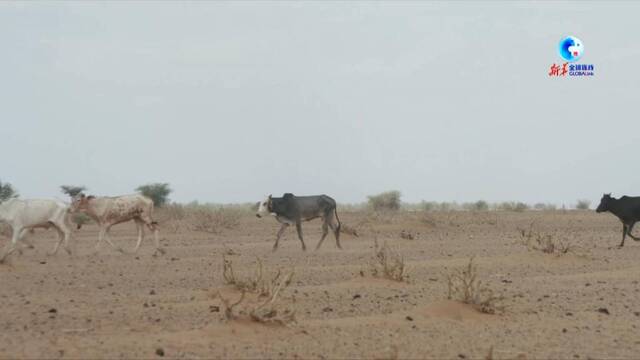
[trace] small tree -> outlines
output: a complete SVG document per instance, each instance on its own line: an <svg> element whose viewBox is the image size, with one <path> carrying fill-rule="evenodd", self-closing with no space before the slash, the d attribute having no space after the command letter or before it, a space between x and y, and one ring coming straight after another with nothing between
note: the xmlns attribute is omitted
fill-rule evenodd
<svg viewBox="0 0 640 360"><path fill-rule="evenodd" d="M143 195L148 197L153 200L155 206L160 207L169 202L168 196L173 191L171 190L168 183L151 183L144 185L140 186L135 190Z"/></svg>
<svg viewBox="0 0 640 360"><path fill-rule="evenodd" d="M591 203L589 200L578 200L576 205L576 209L583 210L588 210Z"/></svg>
<svg viewBox="0 0 640 360"><path fill-rule="evenodd" d="M19 196L17 192L14 188L10 183L4 183L0 180L0 202L3 202L9 199L18 197Z"/></svg>
<svg viewBox="0 0 640 360"><path fill-rule="evenodd" d="M377 211L384 210L390 210L394 211L399 210L401 203L400 198L402 194L398 191L394 190L385 192L375 195L368 196L368 200L369 204L373 209Z"/></svg>
<svg viewBox="0 0 640 360"><path fill-rule="evenodd" d="M84 186L64 185L63 184L60 188L62 193L67 195L72 198L88 189Z"/></svg>

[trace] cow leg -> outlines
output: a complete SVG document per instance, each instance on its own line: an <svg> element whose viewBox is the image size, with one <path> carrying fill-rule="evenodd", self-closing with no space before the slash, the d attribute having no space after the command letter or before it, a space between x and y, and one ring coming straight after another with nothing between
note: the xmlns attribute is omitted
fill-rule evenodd
<svg viewBox="0 0 640 360"><path fill-rule="evenodd" d="M22 243L28 248L31 249L35 248L34 244L30 241L32 240L28 240L28 236L27 238L26 235L29 231L28 229L23 229L20 234L19 238Z"/></svg>
<svg viewBox="0 0 640 360"><path fill-rule="evenodd" d="M98 239L94 248L94 253L97 253L99 250L100 245L104 237L105 228L103 227L101 227L98 235Z"/></svg>
<svg viewBox="0 0 640 360"><path fill-rule="evenodd" d="M304 242L302 233L301 222L299 219L297 222L296 220L296 227L297 233L302 245L302 250L305 251L306 251L306 246Z"/></svg>
<svg viewBox="0 0 640 360"><path fill-rule="evenodd" d="M104 236L105 241L110 245L116 250L119 252L124 253L124 250L120 247L117 246L113 243L112 242L109 235L110 227L112 226L108 226L105 231Z"/></svg>
<svg viewBox="0 0 640 360"><path fill-rule="evenodd" d="M636 237L632 235L632 230L635 224L635 222L634 222L630 224L627 229L627 235L629 235L632 239L636 241L640 241L640 238Z"/></svg>
<svg viewBox="0 0 640 360"><path fill-rule="evenodd" d="M160 247L159 239L159 235L157 222L153 221L151 217L147 213L143 213L140 217L140 220L153 232L154 238L155 250L152 256L156 256L157 252L163 255L167 252ZM143 231L143 238L144 236L144 229Z"/></svg>
<svg viewBox="0 0 640 360"><path fill-rule="evenodd" d="M334 234L336 241L336 245L339 249L343 250L342 249L340 242L340 230L341 226L340 222L336 219L332 218L329 224Z"/></svg>
<svg viewBox="0 0 640 360"><path fill-rule="evenodd" d="M135 247L133 251L136 254L143 240L145 235L144 232L144 222L140 219L135 219L135 221L137 229L138 239Z"/></svg>
<svg viewBox="0 0 640 360"><path fill-rule="evenodd" d="M66 251L68 255L72 254L70 247L69 241L71 237L71 230L67 224L66 223L62 223L57 226L61 232L63 237L65 251Z"/></svg>
<svg viewBox="0 0 640 360"><path fill-rule="evenodd" d="M16 245L19 239L22 232L23 228L19 227L16 227L12 232L12 238L11 243L7 245L7 248L4 254L0 259L0 264L4 263L4 262L8 256L12 254L16 249Z"/></svg>
<svg viewBox="0 0 640 360"><path fill-rule="evenodd" d="M277 234L277 237L275 243L273 247L273 251L275 251L278 247L279 241L283 234L286 229L288 228L289 224L285 223L282 223L281 227Z"/></svg>
<svg viewBox="0 0 640 360"><path fill-rule="evenodd" d="M325 217L321 220L323 220L322 229L323 232L321 238L316 247L315 250L319 250L324 240L328 233L328 221L326 217Z"/></svg>
<svg viewBox="0 0 640 360"><path fill-rule="evenodd" d="M56 243L52 252L47 254L50 256L57 254L57 252L61 243L63 242L64 237L64 233L56 226L54 227L58 236L58 240Z"/></svg>
<svg viewBox="0 0 640 360"><path fill-rule="evenodd" d="M625 238L627 233L627 225L623 223L623 235L621 243L618 246L618 248L622 248L624 245Z"/></svg>
<svg viewBox="0 0 640 360"><path fill-rule="evenodd" d="M100 243L104 240L115 249L120 252L124 252L122 248L116 247L111 241L108 236L108 232L110 229L111 225L107 225L107 226L102 227L100 232L99 235L98 241L96 244L95 248L95 252L98 252Z"/></svg>

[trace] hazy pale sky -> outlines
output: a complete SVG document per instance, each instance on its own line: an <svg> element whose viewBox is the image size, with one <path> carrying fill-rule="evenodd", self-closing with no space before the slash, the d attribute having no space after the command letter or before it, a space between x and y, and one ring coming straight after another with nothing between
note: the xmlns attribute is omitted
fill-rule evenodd
<svg viewBox="0 0 640 360"><path fill-rule="evenodd" d="M640 92L640 2L383 2L142 2L0 2L0 179L16 186L23 197L60 197L60 184L82 184L98 195L130 194L136 186L149 182L170 182L174 201L229 202L257 201L265 195L327 193L340 202L363 202L367 195L391 189L401 190L405 201L515 200L572 204L580 197L597 201L603 192L640 195L640 119L637 114ZM561 62L556 45L565 34L580 37L586 51L579 63L595 64L594 78L549 78L549 65Z"/></svg>

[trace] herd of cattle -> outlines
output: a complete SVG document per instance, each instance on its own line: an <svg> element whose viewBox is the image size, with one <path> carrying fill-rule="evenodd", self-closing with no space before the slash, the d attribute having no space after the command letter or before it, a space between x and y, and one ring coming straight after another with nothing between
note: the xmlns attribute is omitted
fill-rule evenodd
<svg viewBox="0 0 640 360"><path fill-rule="evenodd" d="M70 204L57 200L29 199L10 199L0 204L0 222L6 222L12 229L12 238L0 260L1 264L7 257L21 246L34 247L25 237L28 231L35 228L54 228L58 234L58 240L51 254L56 254L61 243L70 255L69 241L71 236L70 214L81 212L86 214L97 223L100 229L95 249L96 253L103 239L117 251L124 251L113 244L109 238L109 231L112 226L133 220L136 224L138 237L134 252L138 250L145 236L144 226L154 233L155 253L165 254L165 250L160 247L158 235L158 223L152 220L154 205L152 200L140 194L106 197L87 196L83 193L73 197ZM335 200L326 195L308 196L296 196L288 192L280 198L269 196L259 204L256 216L261 217L268 214L273 215L282 225L277 235L273 250L277 249L280 238L288 227L295 224L302 249L306 250L301 227L302 222L318 218L322 219L322 236L316 247L318 250L328 233L329 227L333 231L337 247L341 249L340 240L341 225L338 217ZM604 194L596 211L599 213L609 211L619 218L623 225L623 237L619 247L623 247L627 235L636 241L640 239L631 234L634 225L640 218L640 197L630 197L626 196L616 199L609 194Z"/></svg>

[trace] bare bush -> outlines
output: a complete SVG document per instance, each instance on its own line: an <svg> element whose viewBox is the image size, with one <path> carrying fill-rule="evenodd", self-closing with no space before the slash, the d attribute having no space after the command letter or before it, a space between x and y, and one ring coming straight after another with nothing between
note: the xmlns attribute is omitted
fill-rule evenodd
<svg viewBox="0 0 640 360"><path fill-rule="evenodd" d="M527 246L528 249L533 250L540 251L547 254L554 254L558 256L569 253L569 252L578 250L580 248L572 244L570 240L561 237L556 234L542 232L535 230L534 223L531 223L528 229L524 229L520 228L519 231L523 245Z"/></svg>
<svg viewBox="0 0 640 360"><path fill-rule="evenodd" d="M502 296L496 296L492 290L484 285L478 278L477 268L473 262L473 258L471 258L468 264L462 269L457 270L447 275L448 293L447 298L451 300L456 300L474 306L483 313L494 314L503 310L503 306L497 304L504 299Z"/></svg>
<svg viewBox="0 0 640 360"><path fill-rule="evenodd" d="M189 206L187 209L187 215L191 230L195 231L211 233L218 233L223 229L233 229L239 226L242 213L236 209L230 208L214 208L203 205L197 206Z"/></svg>
<svg viewBox="0 0 640 360"><path fill-rule="evenodd" d="M400 282L408 280L408 271L403 257L395 250L389 247L385 241L382 246L379 246L377 239L374 242L374 256L370 263L371 272L374 277L381 277Z"/></svg>
<svg viewBox="0 0 640 360"><path fill-rule="evenodd" d="M223 257L223 275L226 283L233 285L242 292L238 301L232 303L226 299L218 291L217 296L221 301L224 308L224 316L226 320L231 320L238 319L241 315L246 315L253 321L271 324L285 325L295 321L295 312L288 308L284 308L277 302L279 294L290 285L294 274L293 271L285 275L279 270L271 277L267 281L263 280L262 264L258 259L257 263L258 265L255 277L245 280L238 279L233 270L233 266L232 262ZM235 308L243 303L247 292L256 293L259 298L266 297L265 300L256 305L247 305L242 307L242 310L234 311Z"/></svg>
<svg viewBox="0 0 640 360"><path fill-rule="evenodd" d="M239 300L232 304L228 299L224 298L220 292L217 292L217 298L219 298L223 306L224 310L223 314L226 320L235 320L239 315L234 313L234 308L243 302L245 298L246 293L247 292L243 291L240 296Z"/></svg>
<svg viewBox="0 0 640 360"><path fill-rule="evenodd" d="M253 276L243 278L237 277L234 270L232 261L227 259L225 255L223 255L223 275L224 283L233 286L239 290L247 292L255 293L259 296L272 296L275 291L284 284L286 288L290 283L294 274L293 270L284 275L283 274L281 269L278 269L275 274L265 277L264 275L262 261L258 258L256 258L256 267Z"/></svg>
<svg viewBox="0 0 640 360"><path fill-rule="evenodd" d="M167 204L161 208L159 208L156 212L160 224L162 224L163 230L175 234L188 227L185 221L187 212L184 206L179 204L174 203L172 204Z"/></svg>
<svg viewBox="0 0 640 360"><path fill-rule="evenodd" d="M409 230L406 230L402 229L400 233L400 238L402 239L409 240L413 240L417 238L419 234L413 232Z"/></svg>
<svg viewBox="0 0 640 360"><path fill-rule="evenodd" d="M277 302L278 294L290 285L293 273L291 273L283 278L275 277L280 280L273 283L271 288L270 288L268 297L264 302L253 308L249 311L250 318L254 321L262 323L266 323L284 325L295 321L295 312L287 308L281 308ZM280 273L278 270L278 276Z"/></svg>
<svg viewBox="0 0 640 360"><path fill-rule="evenodd" d="M385 192L375 195L368 196L368 202L370 207L375 211L396 211L400 209L401 203L400 199L402 194L396 190Z"/></svg>
<svg viewBox="0 0 640 360"><path fill-rule="evenodd" d="M340 227L340 232L344 233L357 237L359 236L357 229L348 225L342 223Z"/></svg>

